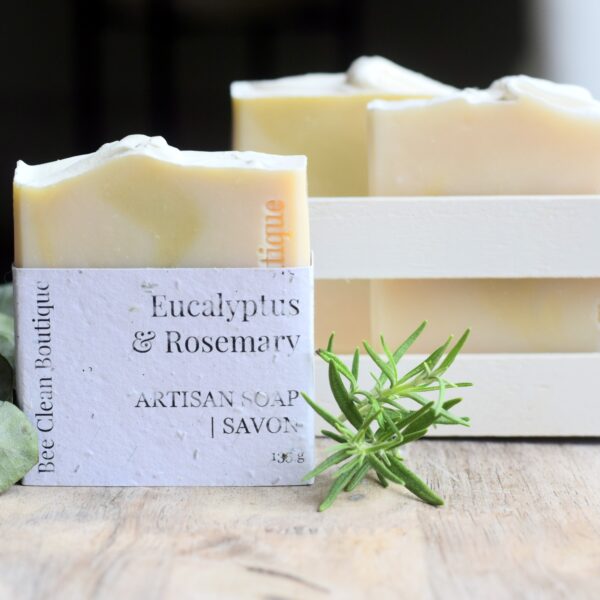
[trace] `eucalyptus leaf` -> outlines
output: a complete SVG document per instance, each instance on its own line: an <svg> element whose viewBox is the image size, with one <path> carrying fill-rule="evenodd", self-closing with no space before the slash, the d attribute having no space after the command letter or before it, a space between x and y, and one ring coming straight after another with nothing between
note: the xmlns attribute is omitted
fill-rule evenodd
<svg viewBox="0 0 600 600"><path fill-rule="evenodd" d="M0 355L5 357L11 365L14 365L15 344L14 323L13 317L6 314L0 314Z"/></svg>
<svg viewBox="0 0 600 600"><path fill-rule="evenodd" d="M0 314L4 314L14 318L13 291L13 285L9 283L5 284L0 284Z"/></svg>
<svg viewBox="0 0 600 600"><path fill-rule="evenodd" d="M2 356L0 356L0 402L5 401L12 402L13 398L13 369L7 360Z"/></svg>
<svg viewBox="0 0 600 600"><path fill-rule="evenodd" d="M23 412L10 402L0 402L0 493L4 492L18 481L38 463L38 446L37 433Z"/></svg>

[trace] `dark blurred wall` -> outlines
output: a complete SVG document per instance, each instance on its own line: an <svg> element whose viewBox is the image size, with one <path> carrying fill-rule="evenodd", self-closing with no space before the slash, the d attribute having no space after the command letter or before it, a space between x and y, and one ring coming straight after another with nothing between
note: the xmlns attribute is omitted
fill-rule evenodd
<svg viewBox="0 0 600 600"><path fill-rule="evenodd" d="M364 54L379 54L455 86L486 86L493 78L517 71L525 42L523 1L482 2L478 0L319 0L104 0L24 0L2 3L0 26L0 191L0 281L9 278L12 259L12 176L17 158L34 164L96 149L100 144L135 132L164 135L172 144L191 149L222 149L230 147L229 82L236 79L267 78L304 72L345 70L352 58Z"/></svg>

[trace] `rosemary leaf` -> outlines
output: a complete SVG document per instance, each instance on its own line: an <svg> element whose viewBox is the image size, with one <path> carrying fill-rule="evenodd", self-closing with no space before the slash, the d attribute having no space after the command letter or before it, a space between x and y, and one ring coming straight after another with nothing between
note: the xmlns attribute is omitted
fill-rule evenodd
<svg viewBox="0 0 600 600"><path fill-rule="evenodd" d="M345 438L338 434L327 430L321 430L321 434L333 440L338 442L343 443L345 442Z"/></svg>
<svg viewBox="0 0 600 600"><path fill-rule="evenodd" d="M334 453L318 465L312 470L303 477L304 481L310 480L323 472L329 468L343 461L348 458L349 452L347 449L343 449Z"/></svg>
<svg viewBox="0 0 600 600"><path fill-rule="evenodd" d="M447 411L454 407L456 405L462 402L462 398L456 398L454 399L448 400L443 403L442 408Z"/></svg>
<svg viewBox="0 0 600 600"><path fill-rule="evenodd" d="M440 376L451 366L459 353L462 349L468 338L470 334L470 329L467 329L455 345L448 353L446 357L441 364L436 370L436 374Z"/></svg>
<svg viewBox="0 0 600 600"><path fill-rule="evenodd" d="M331 361L328 370L330 388L339 407L342 413L356 429L360 429L362 422L362 418L343 383L339 372L335 363Z"/></svg>
<svg viewBox="0 0 600 600"><path fill-rule="evenodd" d="M392 481L401 485L404 485L404 480L397 475L380 460L374 455L368 457L369 462L371 463L376 472L380 474L387 480Z"/></svg>
<svg viewBox="0 0 600 600"><path fill-rule="evenodd" d="M387 488L389 485L388 481L386 480L384 476L380 475L382 474L378 472L376 472L376 475L379 482L382 487Z"/></svg>
<svg viewBox="0 0 600 600"><path fill-rule="evenodd" d="M405 487L414 494L426 502L433 505L443 505L444 501L432 490L415 474L406 467L403 462L399 461L396 457L392 456L392 467L405 482Z"/></svg>
<svg viewBox="0 0 600 600"><path fill-rule="evenodd" d="M319 511L323 511L331 506L339 494L353 478L361 467L357 465L354 469L346 473L341 477L337 478L334 482L326 498L319 507Z"/></svg>
<svg viewBox="0 0 600 600"><path fill-rule="evenodd" d="M369 355L375 364L379 367L382 372L390 382L393 386L396 382L396 378L394 372L390 366L380 357L370 345L366 340L363 344L366 351Z"/></svg>
<svg viewBox="0 0 600 600"><path fill-rule="evenodd" d="M428 432L428 428L422 428L424 429L417 430L405 435L402 441L402 445L415 441L425 436Z"/></svg>
<svg viewBox="0 0 600 600"><path fill-rule="evenodd" d="M413 369L407 373L404 377L399 380L399 384L411 379L416 375L420 375L424 371L426 371L429 377L432 370L433 370L452 340L452 336L450 336L445 343L432 352L429 356Z"/></svg>
<svg viewBox="0 0 600 600"><path fill-rule="evenodd" d="M407 436L412 433L419 430L426 429L432 425L436 420L438 415L435 414L434 406L431 406L428 410L424 411L419 418L416 419L406 427L403 430L403 434Z"/></svg>
<svg viewBox="0 0 600 600"><path fill-rule="evenodd" d="M371 468L371 464L365 461L361 467L355 474L344 489L344 491L349 492L353 491L363 480L366 476Z"/></svg>
<svg viewBox="0 0 600 600"><path fill-rule="evenodd" d="M404 430L424 415L428 413L433 405L433 401L426 404L418 410L413 412L408 416L402 419L398 424L399 429Z"/></svg>
<svg viewBox="0 0 600 600"><path fill-rule="evenodd" d="M335 334L335 332L332 332L328 338L327 349L328 352L333 352L333 345Z"/></svg>
<svg viewBox="0 0 600 600"><path fill-rule="evenodd" d="M358 379L359 371L359 367L360 353L358 348L356 348L353 357L352 366L351 371L355 379Z"/></svg>
<svg viewBox="0 0 600 600"><path fill-rule="evenodd" d="M345 464L338 468L333 477L338 478L346 473L351 470L356 471L355 467L361 467L364 461L364 457L360 456L356 456L355 458L345 463Z"/></svg>
<svg viewBox="0 0 600 600"><path fill-rule="evenodd" d="M342 433L348 430L339 420L328 412L328 411L317 404L307 395L302 392L302 396L307 403L312 407L315 412L321 416L324 420L337 429Z"/></svg>
<svg viewBox="0 0 600 600"><path fill-rule="evenodd" d="M386 355L388 360L388 364L389 368L392 373L393 377L393 384L397 383L397 374L398 374L396 362L392 353L385 341L383 335L381 335L380 340L382 347Z"/></svg>
<svg viewBox="0 0 600 600"><path fill-rule="evenodd" d="M334 362L340 373L344 375L352 385L354 388L358 382L349 368L345 365L341 359L331 352L326 350L319 350L318 352L319 356L328 362Z"/></svg>
<svg viewBox="0 0 600 600"><path fill-rule="evenodd" d="M404 342L395 350L393 354L396 365L398 364L401 359L420 335L427 325L427 321L423 321L416 330L412 332Z"/></svg>

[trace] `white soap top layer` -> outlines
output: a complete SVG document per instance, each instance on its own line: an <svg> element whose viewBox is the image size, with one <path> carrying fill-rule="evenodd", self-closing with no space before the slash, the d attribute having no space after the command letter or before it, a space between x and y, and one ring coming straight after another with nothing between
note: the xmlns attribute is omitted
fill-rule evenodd
<svg viewBox="0 0 600 600"><path fill-rule="evenodd" d="M489 88L485 90L469 88L444 97L421 100L397 100L392 101L376 100L370 102L368 106L369 110L404 110L430 106L436 104L453 103L458 102L476 105L493 104L508 102L534 102L552 109L595 119L600 118L600 102L593 98L590 92L584 88L576 85L560 84L545 80L522 75L505 77L493 82Z"/></svg>
<svg viewBox="0 0 600 600"><path fill-rule="evenodd" d="M43 187L53 185L67 179L73 178L103 166L113 160L129 156L146 156L161 161L188 167L201 167L215 169L241 169L287 171L302 170L306 168L306 156L283 156L252 152L240 152L236 151L214 152L182 151L169 145L163 137L149 137L145 135L130 135L121 140L105 144L94 153L72 157L38 165L29 165L20 160L17 164L14 180L15 184L36 187Z"/></svg>
<svg viewBox="0 0 600 600"><path fill-rule="evenodd" d="M456 88L444 84L398 65L382 57L375 56L371 57L361 57L355 60L346 73L326 74L321 73L294 76L271 80L248 82L234 82L231 87L232 98L292 97L340 95L357 95L377 92L410 96L431 96L457 92Z"/></svg>

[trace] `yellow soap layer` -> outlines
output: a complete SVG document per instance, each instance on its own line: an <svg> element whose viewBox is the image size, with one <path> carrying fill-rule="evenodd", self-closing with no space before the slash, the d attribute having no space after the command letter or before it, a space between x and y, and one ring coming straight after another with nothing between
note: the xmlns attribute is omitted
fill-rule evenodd
<svg viewBox="0 0 600 600"><path fill-rule="evenodd" d="M250 168L217 168L176 164L145 156L130 155L111 160L95 169L50 185L40 186L14 184L15 241L15 263L22 267L204 267L304 266L310 261L305 171L301 170L277 170Z"/></svg>
<svg viewBox="0 0 600 600"><path fill-rule="evenodd" d="M369 160L370 195L380 196L527 195L586 194L600 194L600 102L584 96L586 90L579 90L573 98L569 87L524 77L513 77L497 82L495 91L467 91L453 97L416 103L374 103L369 110L370 141ZM494 94L501 94L502 85L507 86L512 94L496 99ZM544 89L550 87L552 95Z"/></svg>
<svg viewBox="0 0 600 600"><path fill-rule="evenodd" d="M475 280L462 279L456 280L371 281L371 320L372 338L383 332L391 345L398 343L421 321L428 320L428 326L410 352L430 352L450 334L460 335L468 326L473 330L465 351L474 353L563 352L591 352L600 350L600 279L543 279Z"/></svg>
<svg viewBox="0 0 600 600"><path fill-rule="evenodd" d="M367 104L375 98L401 99L407 96L388 94L382 92L347 95L288 97L233 98L233 147L238 150L250 150L280 154L302 154L308 157L309 195L314 196L364 196L368 194L367 167Z"/></svg>
<svg viewBox="0 0 600 600"><path fill-rule="evenodd" d="M349 353L353 351L355 346L360 346L363 340L371 338L370 291L370 282L366 280L316 280L315 285L315 348L326 348L329 337L335 331L334 351Z"/></svg>
<svg viewBox="0 0 600 600"><path fill-rule="evenodd" d="M322 280L316 282L316 347L325 347L330 333L336 330L335 351L349 355L366 339L379 348L379 335L383 333L390 345L397 345L424 320L429 320L426 329L411 349L410 353L429 353L451 334L458 336L468 327L473 330L465 351L475 353L564 352L600 352L600 279L594 279L472 279L452 280Z"/></svg>

